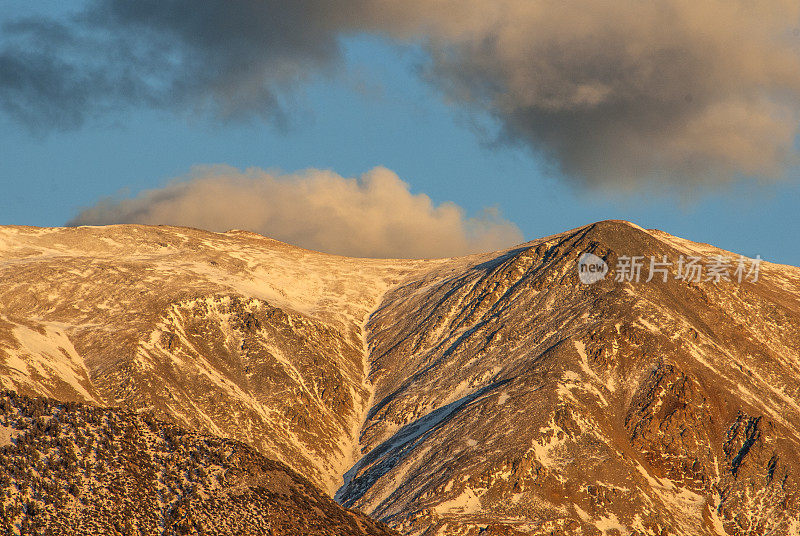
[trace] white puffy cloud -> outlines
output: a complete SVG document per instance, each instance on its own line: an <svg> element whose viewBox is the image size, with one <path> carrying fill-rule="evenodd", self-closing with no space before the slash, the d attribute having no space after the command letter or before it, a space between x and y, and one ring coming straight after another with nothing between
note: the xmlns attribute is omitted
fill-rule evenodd
<svg viewBox="0 0 800 536"><path fill-rule="evenodd" d="M358 178L345 178L331 171L309 170L297 174L283 175L252 168L244 172L226 166L196 168L192 173L159 189L145 191L133 198L121 200L106 200L81 212L69 225L99 225L121 223L160 224L186 226L218 231L245 229L310 249L357 257L417 258L454 256L500 249L523 241L521 231L493 210L487 210L478 217L467 217L463 209L450 201L436 206L427 195L410 193L408 185L393 172L383 167L376 168Z"/></svg>

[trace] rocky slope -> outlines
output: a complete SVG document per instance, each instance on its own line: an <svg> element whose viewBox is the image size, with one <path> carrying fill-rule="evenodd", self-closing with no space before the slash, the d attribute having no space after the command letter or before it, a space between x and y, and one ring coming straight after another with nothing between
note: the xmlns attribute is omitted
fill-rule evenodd
<svg viewBox="0 0 800 536"><path fill-rule="evenodd" d="M592 286L579 282L577 266L581 253L592 252L615 267L620 256L655 255L658 259L731 254L621 222L602 222L472 263L467 269L437 268L390 291L369 323L375 401L360 436L364 454L338 495L345 505L358 507L408 533L477 534L491 524L532 534L799 534L798 477L800 470L800 269L762 265L759 281L686 282L673 277L618 283L613 272Z"/></svg>
<svg viewBox="0 0 800 536"><path fill-rule="evenodd" d="M41 534L54 535L108 534L133 535L147 534L268 535L391 536L397 534L358 513L348 512L287 466L267 459L242 443L187 432L148 415L20 396L8 391L0 393L0 530L5 534Z"/></svg>
<svg viewBox="0 0 800 536"><path fill-rule="evenodd" d="M131 226L66 229L3 228L0 237L0 379L5 387L21 392L150 412L185 427L240 440L300 471L347 506L355 507L409 534L800 534L800 459L800 269L763 263L758 281L676 280L674 265L666 280L636 281L615 281L617 262L626 255L661 258L739 256L615 220L594 224L498 253L438 261L355 260L318 254L243 232L219 234L184 229ZM606 278L589 286L578 280L578 258L590 251L613 268Z"/></svg>

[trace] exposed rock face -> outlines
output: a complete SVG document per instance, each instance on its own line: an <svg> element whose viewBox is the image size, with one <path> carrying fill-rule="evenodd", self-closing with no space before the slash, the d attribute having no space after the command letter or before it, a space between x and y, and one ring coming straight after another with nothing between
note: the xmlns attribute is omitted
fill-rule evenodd
<svg viewBox="0 0 800 536"><path fill-rule="evenodd" d="M109 534L138 535L142 534L277 535L329 535L390 536L396 533L360 514L343 509L304 478L281 463L268 460L246 444L187 432L143 414L19 396L8 391L0 393L0 417L6 440L0 446L0 525L4 534L45 534L52 535Z"/></svg>
<svg viewBox="0 0 800 536"><path fill-rule="evenodd" d="M5 228L0 235L0 373L4 386L23 392L151 411L182 426L241 440L308 476L345 505L355 507L409 534L800 534L800 269L763 263L758 282L661 280L617 283L613 269L622 255L666 257L736 255L622 222L600 222L503 252L439 261L367 261L320 255L246 233L216 234L184 229L129 226L51 230ZM579 282L577 260L587 252L606 260L613 272L592 286Z"/></svg>

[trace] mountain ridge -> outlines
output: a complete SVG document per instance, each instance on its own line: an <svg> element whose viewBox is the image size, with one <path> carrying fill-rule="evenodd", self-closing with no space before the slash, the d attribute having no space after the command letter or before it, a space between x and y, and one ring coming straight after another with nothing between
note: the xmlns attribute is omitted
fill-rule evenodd
<svg viewBox="0 0 800 536"><path fill-rule="evenodd" d="M489 530L527 533L601 531L716 534L791 530L797 523L795 465L790 456L800 423L796 400L800 387L787 371L800 372L800 269L763 262L760 282L615 281L616 263L623 256L740 256L616 219L584 226L497 252L434 260L352 259L316 253L246 232L213 233L183 228L132 226L58 229L0 228L0 379L6 388L151 411L179 425L241 440L296 469L347 506L356 507L408 534L474 534ZM612 268L604 279L589 286L578 281L578 259L581 253L594 253ZM765 520L748 513L755 503L745 492L745 480L777 514ZM592 458L600 452L605 464L576 467L568 459Z"/></svg>

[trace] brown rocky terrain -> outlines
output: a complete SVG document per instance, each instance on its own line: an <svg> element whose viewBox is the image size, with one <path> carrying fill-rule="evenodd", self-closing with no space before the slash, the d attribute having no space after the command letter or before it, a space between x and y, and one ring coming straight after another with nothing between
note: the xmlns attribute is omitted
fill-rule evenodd
<svg viewBox="0 0 800 536"><path fill-rule="evenodd" d="M359 513L346 511L308 481L283 464L265 458L248 445L186 431L156 419L151 415L22 396L7 391L0 393L0 461L0 529L5 534L67 535L86 534L132 535L155 534L174 535L191 534L228 535L391 536L397 534Z"/></svg>
<svg viewBox="0 0 800 536"><path fill-rule="evenodd" d="M623 222L611 221L590 225L504 251L456 259L409 261L349 259L306 251L246 232L210 233L188 229L134 226L62 229L2 228L0 234L0 380L8 390L149 413L188 429L241 441L295 469L346 506L356 508L407 534L688 534L800 534L800 268L762 263L758 280L680 280L671 266L668 278L639 281L616 281L617 263L626 256L730 258L735 266L738 255ZM606 278L589 286L578 280L578 259L587 251L605 260L612 269Z"/></svg>

